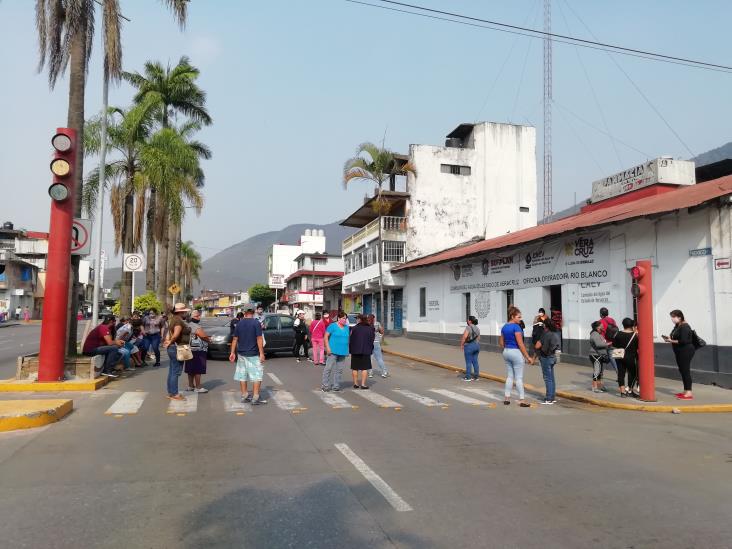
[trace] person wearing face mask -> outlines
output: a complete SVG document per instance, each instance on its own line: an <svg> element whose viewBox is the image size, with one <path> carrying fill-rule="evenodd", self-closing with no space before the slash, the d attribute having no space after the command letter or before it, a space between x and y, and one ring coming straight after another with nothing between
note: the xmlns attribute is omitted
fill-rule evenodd
<svg viewBox="0 0 732 549"><path fill-rule="evenodd" d="M502 328L499 343L503 351L503 357L506 365L507 375L505 384L504 405L509 405L514 382L519 394L519 407L529 407L530 405L524 401L525 395L523 380L524 363L534 364L534 359L529 356L523 340L523 331L521 327L522 313L518 308L511 306L508 312L508 321Z"/></svg>
<svg viewBox="0 0 732 549"><path fill-rule="evenodd" d="M326 330L324 343L327 357L322 379L321 390L325 392L332 391L340 391L341 377L343 364L349 353L349 342L350 330L346 313L342 311L337 313L337 321L330 324Z"/></svg>
<svg viewBox="0 0 732 549"><path fill-rule="evenodd" d="M479 368L478 357L480 350L480 331L477 326L478 322L477 318L473 316L469 316L467 320L467 325L461 339L461 349L464 351L465 365L466 363L464 381L469 382L479 380Z"/></svg>
<svg viewBox="0 0 732 549"><path fill-rule="evenodd" d="M200 324L201 314L200 310L192 311L188 325L191 331L191 338L190 343L193 359L185 362L184 369L189 381L187 391L201 393L207 393L208 391L201 383L201 376L206 374L208 344L210 337Z"/></svg>
<svg viewBox="0 0 732 549"><path fill-rule="evenodd" d="M669 336L663 335L663 340L667 343L671 343L679 371L681 375L683 384L684 392L676 394L676 398L682 400L693 400L692 387L691 362L695 354L694 333L690 325L686 322L682 311L678 310L673 310L670 314L674 327Z"/></svg>

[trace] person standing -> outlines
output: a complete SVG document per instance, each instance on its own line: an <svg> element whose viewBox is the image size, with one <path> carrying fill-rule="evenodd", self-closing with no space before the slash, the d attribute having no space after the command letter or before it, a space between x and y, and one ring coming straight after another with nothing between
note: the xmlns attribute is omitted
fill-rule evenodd
<svg viewBox="0 0 732 549"><path fill-rule="evenodd" d="M375 360L381 372L381 377L384 378L388 377L388 371L383 357L382 344L384 331L383 327L373 314L368 314L368 322L374 327L375 333L373 352L372 356ZM373 379L373 369L369 371L368 377Z"/></svg>
<svg viewBox="0 0 732 549"><path fill-rule="evenodd" d="M30 321L31 315L28 306L25 306L23 312L23 319L25 323L29 323Z"/></svg>
<svg viewBox="0 0 732 549"><path fill-rule="evenodd" d="M188 376L188 392L207 393L208 391L201 383L201 376L206 374L208 345L210 337L200 324L201 314L200 310L192 310L190 321L188 325L191 331L191 349L193 358L185 363L185 372Z"/></svg>
<svg viewBox="0 0 732 549"><path fill-rule="evenodd" d="M603 307L600 310L600 327L598 331L605 340L607 344L607 355L608 361L616 372L618 371L618 366L616 361L612 354L613 345L612 344L615 337L619 331L618 325L614 319L609 316L609 312L607 308Z"/></svg>
<svg viewBox="0 0 732 549"><path fill-rule="evenodd" d="M589 337L591 349L590 358L593 367L592 390L593 393L607 392L607 390L604 386L603 382L604 364L609 361L608 348L608 344L601 332L601 321L596 321L591 324L591 332Z"/></svg>
<svg viewBox="0 0 732 549"><path fill-rule="evenodd" d="M532 327L530 354L535 355L538 353L538 349L537 345L546 330L544 320L548 318L544 308L539 308L538 313L533 322Z"/></svg>
<svg viewBox="0 0 732 549"><path fill-rule="evenodd" d="M560 349L561 343L556 327L552 321L546 315L543 321L544 331L535 343L534 346L540 362L546 389L545 398L542 404L551 405L556 403L556 384L554 368L556 364L556 352Z"/></svg>
<svg viewBox="0 0 732 549"><path fill-rule="evenodd" d="M460 344L465 357L465 375L463 379L467 382L476 381L479 379L479 368L478 357L480 350L480 331L478 327L478 319L473 316L469 316L467 320L467 324L462 336Z"/></svg>
<svg viewBox="0 0 732 549"><path fill-rule="evenodd" d="M115 378L118 376L113 373L114 367L124 356L128 352L124 348L124 342L120 340L115 340L112 335L112 329L115 323L115 316L108 316L103 318L102 322L90 331L82 346L82 354L86 356L92 356L103 355L105 358L100 375Z"/></svg>
<svg viewBox="0 0 732 549"><path fill-rule="evenodd" d="M20 320L22 310L19 304L15 310L15 319L16 321Z"/></svg>
<svg viewBox="0 0 732 549"><path fill-rule="evenodd" d="M525 401L525 393L523 381L524 363L534 364L534 360L528 355L523 339L523 331L521 327L522 319L522 312L517 308L513 306L508 310L508 322L502 327L499 344L503 351L503 356L506 366L507 375L505 384L504 405L509 405L514 382L519 394L519 407L530 407Z"/></svg>
<svg viewBox="0 0 732 549"><path fill-rule="evenodd" d="M623 330L617 333L613 341L613 346L620 355L615 358L618 368L618 377L619 393L621 398L626 398L631 394L637 379L638 339L635 323L631 318L624 318L622 321ZM625 386L626 373L628 382Z"/></svg>
<svg viewBox="0 0 732 549"><path fill-rule="evenodd" d="M263 377L263 367L265 360L262 327L259 321L255 319L253 309L249 308L245 312L243 318L237 323L232 340L229 361L236 364L234 376L234 380L240 381L241 397L241 402L256 405L262 405L269 402L260 395L261 384ZM250 382L252 393L247 389Z"/></svg>
<svg viewBox="0 0 732 549"><path fill-rule="evenodd" d="M313 353L313 361L316 366L321 365L325 365L324 342L325 332L327 326L320 313L316 313L315 319L310 326L310 339L312 343Z"/></svg>
<svg viewBox="0 0 732 549"><path fill-rule="evenodd" d="M674 327L669 336L663 336L664 342L672 344L673 350L678 368L682 378L684 392L675 394L677 399L684 400L693 400L692 385L691 362L695 354L694 333L690 325L686 322L682 311L677 309L670 312L670 316L673 323Z"/></svg>
<svg viewBox="0 0 732 549"><path fill-rule="evenodd" d="M328 311L324 311L322 317L324 324L326 328L331 322L334 317L331 317L331 315Z"/></svg>
<svg viewBox="0 0 732 549"><path fill-rule="evenodd" d="M336 321L332 323L327 327L325 337L326 365L323 372L321 387L322 391L341 391L340 387L342 370L342 365L349 353L349 343L350 329L348 322L347 314L343 311L339 311L336 316Z"/></svg>
<svg viewBox="0 0 732 549"><path fill-rule="evenodd" d="M154 355L155 361L153 365L155 367L160 367L160 353L161 331L164 321L162 315L158 315L157 309L152 308L147 316L143 320L145 346L149 354L151 351Z"/></svg>
<svg viewBox="0 0 732 549"><path fill-rule="evenodd" d="M301 356L304 356L307 360L312 362L308 354L308 328L305 317L305 311L299 310L296 315L297 317L294 323L294 329L296 338L295 341L295 348L294 352L297 363L301 362Z"/></svg>
<svg viewBox="0 0 732 549"><path fill-rule="evenodd" d="M264 328L265 317L264 314L264 310L261 304L256 306L254 317L256 320L260 322L260 325Z"/></svg>
<svg viewBox="0 0 732 549"><path fill-rule="evenodd" d="M236 326L240 320L244 317L244 313L240 311L236 315L229 323L230 336L231 335L233 336Z"/></svg>
<svg viewBox="0 0 732 549"><path fill-rule="evenodd" d="M353 328L350 335L349 348L351 355L351 365L353 384L354 389L360 389L365 390L370 388L367 385L367 375L371 368L371 356L374 350L375 328L370 324L366 315L360 314L358 317L358 322Z"/></svg>
<svg viewBox="0 0 732 549"><path fill-rule="evenodd" d="M178 391L178 379L182 372L183 366L183 362L178 359L178 345L190 345L190 329L184 320L185 315L190 312L184 303L176 303L169 317L166 338L163 345L166 348L169 360L169 367L167 379L167 387L168 397L172 400L186 400Z"/></svg>

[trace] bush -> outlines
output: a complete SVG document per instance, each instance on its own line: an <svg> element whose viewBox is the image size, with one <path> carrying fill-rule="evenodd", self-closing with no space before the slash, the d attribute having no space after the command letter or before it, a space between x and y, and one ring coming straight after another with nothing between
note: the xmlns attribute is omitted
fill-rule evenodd
<svg viewBox="0 0 732 549"><path fill-rule="evenodd" d="M155 293L151 291L135 297L133 307L133 311L139 311L144 312L150 309L155 308L158 312L162 312L163 308ZM112 306L112 311L115 316L119 316L120 312L120 303L119 300Z"/></svg>

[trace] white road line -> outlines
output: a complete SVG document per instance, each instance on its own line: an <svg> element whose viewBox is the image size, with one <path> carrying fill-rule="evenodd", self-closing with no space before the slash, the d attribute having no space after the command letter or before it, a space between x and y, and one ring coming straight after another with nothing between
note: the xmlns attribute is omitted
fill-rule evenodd
<svg viewBox="0 0 732 549"><path fill-rule="evenodd" d="M398 512L412 511L414 509L404 500L377 474L359 457L351 450L349 446L343 443L337 443L334 445L377 491L382 494L389 504Z"/></svg>
<svg viewBox="0 0 732 549"><path fill-rule="evenodd" d="M384 396L374 392L370 390L354 390L354 394L355 393L377 405L382 408L397 408L401 409L403 406L397 402L391 400Z"/></svg>
<svg viewBox="0 0 732 549"><path fill-rule="evenodd" d="M293 395L287 391L279 390L272 393L272 397L277 405L280 409L288 411L299 410L303 409L299 401L297 401Z"/></svg>
<svg viewBox="0 0 732 549"><path fill-rule="evenodd" d="M198 398L199 394L195 392L185 395L185 400L170 400L167 412L172 414L185 413L193 413L197 411Z"/></svg>
<svg viewBox="0 0 732 549"><path fill-rule="evenodd" d="M252 412L252 407L250 403L241 403L241 393L234 391L223 391L222 396L225 410L228 412Z"/></svg>
<svg viewBox="0 0 732 549"><path fill-rule="evenodd" d="M125 392L115 401L105 413L106 415L129 414L136 414L139 410L149 393L147 392Z"/></svg>
<svg viewBox="0 0 732 549"><path fill-rule="evenodd" d="M321 390L313 390L313 394L314 393L327 405L334 409L355 408L350 403L340 396L336 394L329 392L324 392Z"/></svg>
<svg viewBox="0 0 732 549"><path fill-rule="evenodd" d="M267 373L267 374L272 380L276 385L283 385L283 383L275 374L268 372Z"/></svg>
<svg viewBox="0 0 732 549"><path fill-rule="evenodd" d="M465 391L489 398L501 402L505 399L503 397L483 389L481 389L470 387L470 388L466 387L461 389Z"/></svg>
<svg viewBox="0 0 732 549"><path fill-rule="evenodd" d="M442 395L449 398L468 404L479 406L484 406L491 405L489 402L483 401L461 394L449 390L443 389L431 389L431 391Z"/></svg>
<svg viewBox="0 0 732 549"><path fill-rule="evenodd" d="M413 392L405 389L393 389L393 391L403 395L404 396L418 402L423 405L429 407L443 407L448 406L448 404Z"/></svg>

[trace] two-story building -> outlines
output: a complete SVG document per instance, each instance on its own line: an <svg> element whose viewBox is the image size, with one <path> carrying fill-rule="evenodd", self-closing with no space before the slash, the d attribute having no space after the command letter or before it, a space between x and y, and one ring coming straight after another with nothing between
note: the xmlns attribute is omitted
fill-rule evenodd
<svg viewBox="0 0 732 549"><path fill-rule="evenodd" d="M323 285L324 281L343 276L343 261L342 257L328 254L324 252L305 252L295 257L296 270L286 280L286 289L283 298L292 314L297 310L303 310L308 318L312 319L316 312L322 312L324 303L323 298Z"/></svg>

